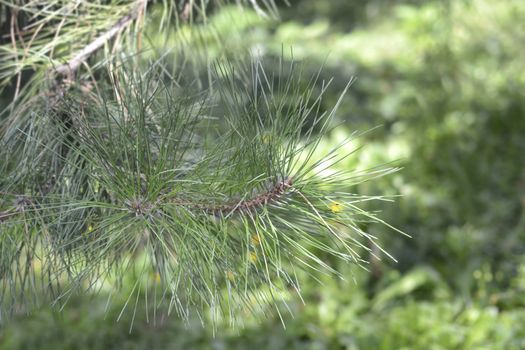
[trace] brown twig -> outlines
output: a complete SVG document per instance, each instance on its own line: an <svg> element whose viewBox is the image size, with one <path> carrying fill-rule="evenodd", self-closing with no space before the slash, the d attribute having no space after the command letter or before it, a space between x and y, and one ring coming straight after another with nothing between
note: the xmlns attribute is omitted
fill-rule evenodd
<svg viewBox="0 0 525 350"><path fill-rule="evenodd" d="M118 20L110 29L103 33L93 41L81 50L67 63L58 66L53 70L59 74L63 74L72 75L79 67L83 62L110 40L118 34L121 30L125 28L133 22L145 8L148 0L139 0L139 3L135 9L129 14Z"/></svg>
<svg viewBox="0 0 525 350"><path fill-rule="evenodd" d="M242 200L235 202L228 203L220 205L211 205L203 203L188 202L177 200L172 201L173 204L180 205L195 210L201 210L209 214L217 215L238 212L246 212L250 210L275 201L281 197L293 184L292 178L288 177L279 182L272 188L268 191L261 193L250 199Z"/></svg>

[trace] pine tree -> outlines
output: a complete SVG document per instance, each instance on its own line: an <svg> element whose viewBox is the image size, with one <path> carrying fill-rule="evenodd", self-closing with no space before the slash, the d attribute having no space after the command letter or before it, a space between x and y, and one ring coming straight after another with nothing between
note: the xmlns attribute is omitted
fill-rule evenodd
<svg viewBox="0 0 525 350"><path fill-rule="evenodd" d="M195 62L167 63L163 53L150 49L151 35L165 36L197 26L206 26L207 16L224 4L210 1L176 0L151 1L143 0L51 1L23 0L1 3L0 88L13 99L3 111L0 128L0 272L2 316L47 299L61 306L75 293L95 293L105 284L122 285L125 276L133 273L135 278L128 302L137 305L140 295L156 307L164 302L184 318L208 308L212 315L235 317L237 310L252 310L264 304L278 305L285 293L301 293L296 271L319 271L339 275L326 257L330 256L366 268L367 261L359 256L362 251L377 251L376 238L362 229L361 222L385 222L358 206L364 201L383 199L351 193L353 185L397 170L389 166L363 171L334 171L332 167L345 157L339 147L316 159L316 147L333 126L333 120L346 88L332 110L323 110L320 103L329 84L314 74L306 85L301 65L281 59L269 69L261 59L245 56L208 59L205 40L197 34L186 39L193 49L180 52ZM261 16L277 16L274 2L245 1ZM198 70L200 60L206 61L207 71Z"/></svg>

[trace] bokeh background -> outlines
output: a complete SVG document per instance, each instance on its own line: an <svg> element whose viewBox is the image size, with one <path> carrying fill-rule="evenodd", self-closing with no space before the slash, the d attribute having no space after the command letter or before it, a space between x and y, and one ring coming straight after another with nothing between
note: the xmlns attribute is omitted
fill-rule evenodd
<svg viewBox="0 0 525 350"><path fill-rule="evenodd" d="M322 285L305 275L302 279L304 304L295 296L286 301L294 315L284 314L285 329L277 314L246 316L245 327L232 328L219 323L215 329L197 319L186 322L159 312L154 322L139 302L137 312L121 312L127 298L115 295L108 305L108 294L72 299L62 311L43 308L28 315L17 315L0 333L0 349L386 349L525 349L525 0L419 0L405 1L378 0L290 0L290 5L280 4L280 20L262 17L250 10L233 6L221 8L209 17L210 27L184 28L169 38L149 36L157 48L185 46L186 58L192 57L192 41L183 39L189 30L199 31L199 37L208 49L207 56L235 57L247 51L270 62L281 57L301 63L305 71L315 73L322 67L320 83L333 79L323 101L324 109L333 106L350 78L356 77L338 112L340 123L320 147L320 152L329 150L353 131L370 131L347 146L349 151L363 147L337 166L341 168L367 168L392 162L404 168L395 174L360 185L357 193L398 196L393 203L383 202L368 205L366 209L380 211L381 218L413 237L408 239L385 226L377 225L366 227L398 261L370 258L370 272L339 264L337 268L347 276L345 281L321 275ZM173 62L182 59L173 53Z"/></svg>

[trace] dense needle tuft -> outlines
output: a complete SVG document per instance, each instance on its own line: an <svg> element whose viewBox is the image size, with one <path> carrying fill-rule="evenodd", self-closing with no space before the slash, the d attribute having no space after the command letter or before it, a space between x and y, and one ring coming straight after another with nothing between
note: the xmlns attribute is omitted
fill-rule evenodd
<svg viewBox="0 0 525 350"><path fill-rule="evenodd" d="M133 271L136 279L129 296L153 295L156 307L163 305L185 318L208 309L214 317L225 315L234 320L239 311L250 311L271 306L280 312L286 299L301 290L296 271L338 274L333 264L338 260L366 268L367 261L362 254L374 254L377 239L363 228L362 222L383 222L374 215L360 208L358 203L369 199L351 193L356 184L396 170L388 167L367 171L328 171L347 155L336 149L320 156L317 147L323 137L329 133L340 99L331 111L321 109L322 93L315 93L316 77L304 86L302 72L293 64L269 75L260 61L252 61L249 71L240 71L228 63L217 63L211 75L213 82L208 90L182 91L173 77L151 67L142 71L122 64L112 81L99 81L96 89L85 91L83 82L71 83L50 109L47 103L37 104L6 127L2 134L2 195L0 203L0 250L11 252L1 256L2 305L7 312L15 305L27 304L30 295L43 295L58 304L64 304L74 293L96 291L104 286L120 284L121 277Z"/></svg>

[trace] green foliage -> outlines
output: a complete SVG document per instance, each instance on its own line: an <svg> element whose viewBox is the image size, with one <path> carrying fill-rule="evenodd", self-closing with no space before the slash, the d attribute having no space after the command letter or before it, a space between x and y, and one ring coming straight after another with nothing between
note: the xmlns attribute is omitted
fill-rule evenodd
<svg viewBox="0 0 525 350"><path fill-rule="evenodd" d="M420 261L433 262L458 285L465 284L464 277L448 273L459 261L467 265L468 275L481 266L480 251L494 264L494 270L504 269L506 277L514 274L513 254L523 254L523 219L524 174L519 159L525 150L523 108L521 93L525 79L523 62L515 59L523 54L523 46L516 43L525 39L525 31L518 18L523 17L525 8L521 1L492 2L479 0L450 2L429 1L417 6L403 4L390 7L390 12L380 20L376 18L348 33L337 30L327 18L315 16L283 24L275 31L274 40L260 42L262 50L278 53L282 42L293 44L295 58L326 63L327 69L344 74L354 73L359 78L340 109L340 115L362 128L384 124L383 132L374 133L364 142L368 151L363 153L364 162L388 161L402 156L407 167L403 172L377 189L383 194L394 185L404 198L394 213L389 214L391 221L414 236L413 240L387 244L393 247L400 245L395 255L399 257L403 270ZM328 42L331 50L328 54L323 48Z"/></svg>
<svg viewBox="0 0 525 350"><path fill-rule="evenodd" d="M78 348L162 348L177 347L202 349L237 348L308 349L525 349L523 293L525 289L523 200L524 106L522 93L525 80L523 54L525 5L519 0L402 1L323 1L301 0L281 9L283 23L255 16L253 12L230 7L209 18L212 27L183 27L179 33L169 35L170 61L180 63L200 54L204 65L220 56L235 57L242 48L269 59L283 57L302 61L304 72L317 72L320 65L325 65L318 82L336 76L319 105L326 110L337 102L339 95L330 91L342 90L348 81L338 78L356 74L357 79L340 104L334 120L345 121L353 131L383 126L339 147L343 154L362 147L358 153L339 162L334 170L363 169L402 158L405 169L391 176L356 185L351 191L361 194L381 194L383 200L360 205L414 236L411 240L385 233L383 226L361 221L359 228L375 233L399 262L380 261L363 251L362 258L370 261L370 272L360 271L323 255L346 281L328 278L318 272L298 273L304 305L294 298L284 298L294 317L283 312L285 330L276 314L269 312L269 320L259 322L242 313L245 328L232 330L219 321L216 332L196 325L200 321L191 319L186 329L174 318L152 331L153 319L146 320L145 304L139 304L131 335L127 335L133 314L124 312L119 323L115 323L126 300L114 300L105 319L106 290L91 304L75 300L70 311L52 323L54 328L78 341ZM44 337L54 316L47 310L36 313L40 322L30 323L32 319L19 317L4 333L2 346L7 349L44 347L59 348L62 343ZM349 137L345 127L338 127L324 137L313 154L316 159ZM384 201L401 192L402 196L394 207ZM165 41L153 36L151 45L158 50ZM209 47L210 56L203 55L198 41ZM297 79L297 85L308 86L308 79ZM35 338L27 338L28 327L35 332ZM92 305L102 305L98 312L90 312ZM202 70L193 66L189 68L202 77ZM124 288L134 286L132 278Z"/></svg>
<svg viewBox="0 0 525 350"><path fill-rule="evenodd" d="M452 295L443 280L436 279L437 272L429 267L415 269L402 276L395 270L390 271L385 279L385 292L370 298L362 286L367 278L367 272L361 271L356 274L357 284L343 282L330 278L323 278L323 288L313 281L304 283L306 305L293 302L289 305L294 311L295 317L285 316L286 330L282 326L277 318L255 323L246 317L247 323L243 329L232 329L223 324L215 333L207 327L202 327L196 318L185 324L159 313L156 320L149 318L143 304L139 304L131 332L132 313L124 313L119 322L115 322L121 312L121 305L125 300L114 300L108 310L107 303L102 296L88 301L72 300L70 306L59 313L52 313L47 310L38 312L29 320L15 319L5 333L0 349L147 349L179 348L198 349L244 349L248 348L279 349L444 349L522 349L525 344L525 335L522 324L525 320L525 315L520 309L501 313L496 305L485 305L475 302L467 307ZM27 332L28 327L34 336L28 337ZM429 299L428 291L433 291L434 295ZM132 280L127 287L134 285ZM341 266L341 271L348 270ZM525 282L521 276L520 283Z"/></svg>
<svg viewBox="0 0 525 350"><path fill-rule="evenodd" d="M0 248L7 253L1 257L2 303L7 315L17 308L24 308L39 296L62 306L77 292L97 292L105 284L120 284L128 272L139 276L126 301L135 314L140 299L147 303L149 293L155 305L165 304L181 317L188 318L192 312L210 312L212 324L225 317L234 323L243 321L239 313L274 307L279 314L287 307L279 301L301 291L296 269L340 275L331 265L333 258L364 267L369 263L360 256L374 247L377 259L382 251L374 235L361 228L367 222L385 223L373 213L360 209L360 203L383 198L357 195L350 190L360 183L398 170L391 167L333 171L334 166L352 153L340 153L338 145L319 158L313 157L317 147L329 130L346 88L331 111L319 108L330 82L322 82L322 92L315 96L316 76L306 87L298 83L303 73L292 64L269 74L257 60L252 63L249 71L244 70L241 60L230 63L217 62L208 75L212 86L182 89L160 60L143 67L140 61L130 58L118 68L110 68L112 74L92 82L97 88L91 88L82 80L65 85L53 85L58 91L51 97L35 99L31 107L22 103L5 121L0 153L3 157Z"/></svg>

